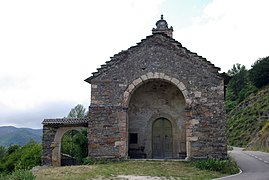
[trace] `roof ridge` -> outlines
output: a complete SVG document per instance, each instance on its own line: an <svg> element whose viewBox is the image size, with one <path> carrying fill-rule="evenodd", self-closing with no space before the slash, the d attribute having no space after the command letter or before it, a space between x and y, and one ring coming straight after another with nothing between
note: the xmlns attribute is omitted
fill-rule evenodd
<svg viewBox="0 0 269 180"><path fill-rule="evenodd" d="M219 73L217 72L221 69L218 67L217 67L209 61L204 57L199 55L196 53L191 51L185 47L178 41L171 37L165 34L166 33L155 33L151 35L146 36L146 38L141 39L141 41L137 43L135 44L137 45L132 46L125 50L120 51L119 53L115 54L111 57L110 56L110 60L105 62L105 64L102 64L100 68L97 68L97 71L92 73L92 76L84 80L87 81L85 82L91 83L91 80L106 71L120 62L126 58L122 58L122 56L128 55L130 50L137 48L144 42L149 39L157 35L161 35L169 39L169 41L175 45L177 47L181 49L184 49L185 52L184 53L189 57L199 58L199 60L201 60L210 68L209 70L214 73Z"/></svg>

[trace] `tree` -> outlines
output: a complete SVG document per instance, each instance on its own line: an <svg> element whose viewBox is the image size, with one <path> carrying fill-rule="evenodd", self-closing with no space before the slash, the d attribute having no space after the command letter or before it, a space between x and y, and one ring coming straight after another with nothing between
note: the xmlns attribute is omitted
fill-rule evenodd
<svg viewBox="0 0 269 180"><path fill-rule="evenodd" d="M228 73L226 73L230 76L234 76L241 72L242 71L246 70L245 66L238 63L232 65L234 66L229 70L228 69Z"/></svg>
<svg viewBox="0 0 269 180"><path fill-rule="evenodd" d="M73 108L72 108L67 117L70 118L85 118L87 117L87 113L85 107L84 109L83 105L79 104L77 105Z"/></svg>
<svg viewBox="0 0 269 180"><path fill-rule="evenodd" d="M228 112L231 110L238 104L242 101L249 95L255 91L256 89L253 85L249 79L248 75L249 73L246 69L244 65L236 64L234 64L232 69L227 72L231 75L233 75L227 86L226 91L226 108Z"/></svg>
<svg viewBox="0 0 269 180"><path fill-rule="evenodd" d="M269 84L269 56L266 57L258 60L253 64L255 65L252 65L252 69L250 71L249 76L250 74L250 79L254 85L258 88L260 88L268 84Z"/></svg>
<svg viewBox="0 0 269 180"><path fill-rule="evenodd" d="M7 151L5 147L4 146L0 146L0 162L6 154L6 150Z"/></svg>
<svg viewBox="0 0 269 180"><path fill-rule="evenodd" d="M74 158L76 159L79 164L82 163L83 158L86 158L88 155L88 147L87 130L86 128L82 128L80 131L72 130L68 132L65 133L62 138L61 145L61 153L69 155ZM83 118L87 117L87 113L85 107L84 109L83 105L78 104L78 105L73 108L72 108L67 117L70 118Z"/></svg>
<svg viewBox="0 0 269 180"><path fill-rule="evenodd" d="M7 150L4 157L0 160L0 173L4 174L11 173L16 170L22 169L26 170L30 170L33 166L41 165L41 148L42 150L41 144L36 144L36 143L32 141L27 144L23 146L13 145L7 148Z"/></svg>

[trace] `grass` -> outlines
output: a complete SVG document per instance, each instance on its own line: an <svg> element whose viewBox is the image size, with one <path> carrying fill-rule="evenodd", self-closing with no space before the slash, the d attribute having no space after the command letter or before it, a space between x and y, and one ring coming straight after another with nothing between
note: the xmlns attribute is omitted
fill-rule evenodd
<svg viewBox="0 0 269 180"><path fill-rule="evenodd" d="M165 177L162 179L173 177L183 179L201 179L205 180L220 177L227 175L219 172L206 170L202 170L195 167L194 163L187 162L173 161L119 161L117 162L110 162L106 164L87 165L81 166L75 166L57 167L55 168L51 167L39 170L34 173L36 175L36 179L39 180L45 179L58 180L66 179L67 180L76 179L80 180L98 178L105 178L109 179L116 178L120 175L150 176Z"/></svg>

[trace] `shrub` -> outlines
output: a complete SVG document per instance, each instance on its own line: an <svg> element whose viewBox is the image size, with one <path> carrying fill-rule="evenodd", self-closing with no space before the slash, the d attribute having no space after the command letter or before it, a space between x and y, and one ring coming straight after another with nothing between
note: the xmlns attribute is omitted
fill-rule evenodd
<svg viewBox="0 0 269 180"><path fill-rule="evenodd" d="M31 171L27 170L18 170L14 171L11 175L4 175L0 176L0 180L34 180L35 178L35 177Z"/></svg>
<svg viewBox="0 0 269 180"><path fill-rule="evenodd" d="M229 174L235 174L239 172L239 170L237 166L233 161L229 159L230 160L223 160L213 159L209 159L207 160L203 160L195 162L195 167L204 170L217 171L222 173Z"/></svg>
<svg viewBox="0 0 269 180"><path fill-rule="evenodd" d="M13 172L15 170L25 169L28 170L35 166L40 165L41 163L41 144L37 144L34 142L29 142L29 143L22 147L15 145L9 147L6 154L0 161L0 173L8 174Z"/></svg>

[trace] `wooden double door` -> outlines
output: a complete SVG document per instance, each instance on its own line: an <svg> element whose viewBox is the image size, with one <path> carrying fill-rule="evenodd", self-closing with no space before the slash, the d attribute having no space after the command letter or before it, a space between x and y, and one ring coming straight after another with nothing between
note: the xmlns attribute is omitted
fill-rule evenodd
<svg viewBox="0 0 269 180"><path fill-rule="evenodd" d="M159 118L154 121L152 129L152 154L153 158L158 159L168 159L173 157L173 143L172 126L171 122L167 119L165 118Z"/></svg>

